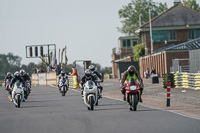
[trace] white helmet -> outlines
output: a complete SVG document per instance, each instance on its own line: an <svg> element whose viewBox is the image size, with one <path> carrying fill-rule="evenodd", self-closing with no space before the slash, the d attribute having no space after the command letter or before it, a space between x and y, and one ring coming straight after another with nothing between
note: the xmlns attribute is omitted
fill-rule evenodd
<svg viewBox="0 0 200 133"><path fill-rule="evenodd" d="M19 77L20 75L20 74L17 70L14 74L15 77Z"/></svg>
<svg viewBox="0 0 200 133"><path fill-rule="evenodd" d="M22 76L25 74L25 71L22 69L21 68L20 73Z"/></svg>
<svg viewBox="0 0 200 133"><path fill-rule="evenodd" d="M89 68L92 72L95 70L95 66L94 65L90 65Z"/></svg>

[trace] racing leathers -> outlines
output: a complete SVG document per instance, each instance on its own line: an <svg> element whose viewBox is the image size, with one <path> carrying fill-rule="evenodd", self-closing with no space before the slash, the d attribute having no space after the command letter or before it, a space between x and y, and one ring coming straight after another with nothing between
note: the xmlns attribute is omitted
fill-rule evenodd
<svg viewBox="0 0 200 133"><path fill-rule="evenodd" d="M87 77L84 75L81 80L81 94L83 95L84 84L88 81L91 80L96 84L95 80L97 79L92 75L89 77Z"/></svg>
<svg viewBox="0 0 200 133"><path fill-rule="evenodd" d="M135 70L133 75L131 76L128 71L125 71L123 74L121 81L121 86L122 84L121 91L122 93L125 97L125 88L126 88L125 84L130 78L134 78L136 81L138 78L138 82L140 86L141 95L142 95L143 89L143 81L139 74L140 73L136 70ZM142 99L139 100L142 101Z"/></svg>
<svg viewBox="0 0 200 133"><path fill-rule="evenodd" d="M6 76L4 80L5 86L6 87L7 87L6 81L8 81L6 80L12 81L13 77L14 76ZM8 88L6 88L6 89L7 89Z"/></svg>

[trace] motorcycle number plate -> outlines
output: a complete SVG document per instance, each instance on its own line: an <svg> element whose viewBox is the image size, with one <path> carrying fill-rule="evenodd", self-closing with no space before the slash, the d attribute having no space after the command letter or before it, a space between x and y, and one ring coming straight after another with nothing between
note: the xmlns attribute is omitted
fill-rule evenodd
<svg viewBox="0 0 200 133"><path fill-rule="evenodd" d="M132 90L136 90L136 86L131 86L130 89Z"/></svg>

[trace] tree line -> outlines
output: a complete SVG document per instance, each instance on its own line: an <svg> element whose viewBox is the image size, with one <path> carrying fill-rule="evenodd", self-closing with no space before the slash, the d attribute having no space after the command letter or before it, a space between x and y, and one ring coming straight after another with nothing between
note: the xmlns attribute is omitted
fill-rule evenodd
<svg viewBox="0 0 200 133"><path fill-rule="evenodd" d="M45 63L42 63L42 60L40 63L36 64L32 62L31 61L28 65L22 64L21 63L22 58L20 56L14 55L12 54L14 53L10 53L6 54L0 54L0 80L3 80L8 72L14 73L15 72L21 70L19 69L23 69L27 72L25 73L29 73L30 77L32 73L34 73L34 68L39 68L43 71L41 72L45 72L47 71L47 67ZM112 68L110 67L101 68L101 65L97 63L91 63L96 66L97 70L98 71L102 73L106 73L111 74L112 72ZM68 64L70 65L64 65L63 69L68 75L72 70L73 64Z"/></svg>

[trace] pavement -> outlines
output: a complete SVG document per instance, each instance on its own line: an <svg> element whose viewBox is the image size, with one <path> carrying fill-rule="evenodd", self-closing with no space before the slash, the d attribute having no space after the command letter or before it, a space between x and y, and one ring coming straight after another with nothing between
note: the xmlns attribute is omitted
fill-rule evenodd
<svg viewBox="0 0 200 133"><path fill-rule="evenodd" d="M153 108L170 111L173 112L190 117L197 119L200 119L200 90L182 89L177 89L171 88L171 90L170 107L166 107L167 95L167 89L163 89L163 79L159 78L159 84L152 84L152 82L151 78L147 79L143 79L144 81L144 89L142 97L143 98L143 102L141 105ZM120 84L119 80L115 79L111 79L109 80L105 80L103 84L102 84L105 89L103 95L109 97L114 98L120 100L122 100L122 95L120 91L121 87L120 89L121 84Z"/></svg>
<svg viewBox="0 0 200 133"><path fill-rule="evenodd" d="M123 133L121 132L130 133L136 132L143 133L190 133L200 133L200 120L183 116L175 113L159 109L146 107L139 103L137 111L130 111L128 105L123 101L112 98L109 98L105 96L108 93L120 89L116 87L118 82L109 80L104 82L104 97L99 101L99 106L95 106L94 111L89 111L83 102L79 90L69 90L64 98L59 92L57 88L49 86L33 86L31 95L27 101L21 104L21 108L16 108L13 103L8 100L8 95L4 88L0 86L0 132L3 133L79 133L77 132L86 133ZM116 84L112 84L116 82ZM145 104L145 98L144 101Z"/></svg>

